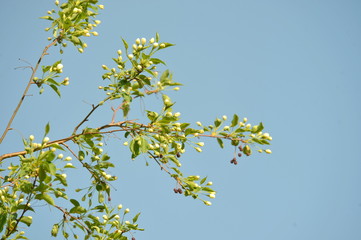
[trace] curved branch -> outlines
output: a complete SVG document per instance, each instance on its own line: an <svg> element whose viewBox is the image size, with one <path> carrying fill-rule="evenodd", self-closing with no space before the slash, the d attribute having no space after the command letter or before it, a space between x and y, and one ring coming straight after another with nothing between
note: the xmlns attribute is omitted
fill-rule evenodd
<svg viewBox="0 0 361 240"><path fill-rule="evenodd" d="M11 125L15 117L25 98L30 87L33 82L33 79L42 60L44 56L48 54L47 51L51 46L55 45L58 41L58 40L56 37L50 44L45 47L35 67L36 68L32 68L32 73L28 83L20 100L11 117L0 139L0 144L1 144L5 137L7 133L11 128Z"/></svg>

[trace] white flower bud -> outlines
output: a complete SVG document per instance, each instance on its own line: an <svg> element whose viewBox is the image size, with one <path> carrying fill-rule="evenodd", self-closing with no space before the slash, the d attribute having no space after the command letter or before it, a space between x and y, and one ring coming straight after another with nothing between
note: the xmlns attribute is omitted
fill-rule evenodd
<svg viewBox="0 0 361 240"><path fill-rule="evenodd" d="M209 201L204 201L204 204L208 206L210 206L212 203Z"/></svg>
<svg viewBox="0 0 361 240"><path fill-rule="evenodd" d="M140 44L141 42L141 41L138 37L135 41L136 44Z"/></svg>
<svg viewBox="0 0 361 240"><path fill-rule="evenodd" d="M126 213L129 213L130 211L130 209L128 208L127 209L126 208L124 212Z"/></svg>
<svg viewBox="0 0 361 240"><path fill-rule="evenodd" d="M101 22L102 21L98 20L93 21L98 25L101 23Z"/></svg>
<svg viewBox="0 0 361 240"><path fill-rule="evenodd" d="M198 121L198 122L195 123L199 126L202 126L202 123Z"/></svg>
<svg viewBox="0 0 361 240"><path fill-rule="evenodd" d="M45 137L43 140L43 143L45 143L49 142L50 138L49 140L49 137Z"/></svg>
<svg viewBox="0 0 361 240"><path fill-rule="evenodd" d="M153 39L152 37L149 42L151 44L153 44L155 41L154 37Z"/></svg>
<svg viewBox="0 0 361 240"><path fill-rule="evenodd" d="M99 5L97 6L101 9L104 9L104 5Z"/></svg>
<svg viewBox="0 0 361 240"><path fill-rule="evenodd" d="M32 135L30 135L29 138L32 142L33 141L35 137Z"/></svg>
<svg viewBox="0 0 361 240"><path fill-rule="evenodd" d="M141 38L141 44L143 44L143 46L146 42L146 38Z"/></svg>
<svg viewBox="0 0 361 240"><path fill-rule="evenodd" d="M227 116L225 115L223 115L222 118L225 122L227 120Z"/></svg>
<svg viewBox="0 0 361 240"><path fill-rule="evenodd" d="M163 44L162 42L159 46L161 47L159 48L164 48L165 46L164 42Z"/></svg>
<svg viewBox="0 0 361 240"><path fill-rule="evenodd" d="M60 64L57 64L56 68L60 70L63 68L63 64L59 63Z"/></svg>
<svg viewBox="0 0 361 240"><path fill-rule="evenodd" d="M215 194L211 193L210 195L209 193L209 197L214 199L216 197Z"/></svg>
<svg viewBox="0 0 361 240"><path fill-rule="evenodd" d="M71 161L73 159L69 156L64 159L66 161Z"/></svg>
<svg viewBox="0 0 361 240"><path fill-rule="evenodd" d="M198 142L197 145L203 147L204 146L204 142Z"/></svg>
<svg viewBox="0 0 361 240"><path fill-rule="evenodd" d="M121 50L117 50L117 54L120 55L122 54L122 51Z"/></svg>
<svg viewBox="0 0 361 240"><path fill-rule="evenodd" d="M57 157L58 159L62 159L63 158L63 154L59 154Z"/></svg>
<svg viewBox="0 0 361 240"><path fill-rule="evenodd" d="M273 152L269 149L267 149L264 151L268 154L271 154Z"/></svg>
<svg viewBox="0 0 361 240"><path fill-rule="evenodd" d="M153 47L155 48L159 46L159 43L155 42L154 44L153 42Z"/></svg>
<svg viewBox="0 0 361 240"><path fill-rule="evenodd" d="M122 204L119 204L117 207L119 210L122 209L123 205L122 207Z"/></svg>
<svg viewBox="0 0 361 240"><path fill-rule="evenodd" d="M198 152L202 152L202 149L198 147L195 147L195 150Z"/></svg>
<svg viewBox="0 0 361 240"><path fill-rule="evenodd" d="M128 57L130 60L134 58L134 55L133 54L129 54Z"/></svg>

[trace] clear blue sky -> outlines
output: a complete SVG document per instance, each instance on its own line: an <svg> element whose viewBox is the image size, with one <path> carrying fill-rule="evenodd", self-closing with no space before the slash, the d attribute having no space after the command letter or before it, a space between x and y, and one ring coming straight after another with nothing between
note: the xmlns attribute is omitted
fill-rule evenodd
<svg viewBox="0 0 361 240"><path fill-rule="evenodd" d="M207 146L202 154L189 150L183 158L184 171L189 174L207 175L213 182L218 194L211 207L173 193L174 182L154 165L146 167L142 158L132 162L129 154L119 141L114 141L106 149L119 166L112 173L119 177L113 197L114 204L121 203L133 212L143 212L138 223L147 230L136 234L136 239L192 239L303 240L308 239L361 240L361 107L361 2L354 0L287 1L283 0L165 1L104 1L105 9L98 18L103 21L98 30L100 36L89 40L84 55L70 49L60 58L54 50L44 63L63 58L64 76L71 77L71 84L63 90L63 99L58 99L50 90L39 96L35 87L29 92L35 96L27 98L13 125L14 129L0 148L0 153L21 150L21 137L33 134L41 138L45 124L50 121L52 128L51 139L65 137L90 109L89 104L98 102L103 95L96 87L101 84L101 64L110 64L118 49L122 47L120 37L133 41L139 37L151 38L158 31L162 40L177 44L161 54L176 78L186 86L170 96L177 101L175 111L182 112L182 120L194 123L199 120L205 123L225 114L231 116L234 112L256 124L261 120L273 137L272 155L256 154L240 160L238 166L230 165L233 148L219 150L213 141L205 141ZM17 0L4 2L0 9L1 30L0 73L0 125L2 130L18 101L30 74L29 70L13 69L26 64L20 58L34 64L46 43L47 34L43 30L47 25L46 21L37 19L53 7L52 1L44 0L33 1ZM45 240L50 238L49 231L41 232L56 221L52 216L62 217L55 209L47 209L34 217L34 227L29 234L31 239ZM95 116L90 124L107 123L112 116L109 107ZM146 100L137 109L148 107Z"/></svg>

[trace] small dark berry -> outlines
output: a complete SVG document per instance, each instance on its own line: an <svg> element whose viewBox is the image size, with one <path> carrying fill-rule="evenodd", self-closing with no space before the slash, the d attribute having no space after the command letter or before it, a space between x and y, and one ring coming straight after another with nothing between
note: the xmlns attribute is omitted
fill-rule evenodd
<svg viewBox="0 0 361 240"><path fill-rule="evenodd" d="M184 193L183 192L181 188L178 188L178 193L180 194Z"/></svg>
<svg viewBox="0 0 361 240"><path fill-rule="evenodd" d="M178 193L178 189L174 188L173 191L174 189L174 193Z"/></svg>
<svg viewBox="0 0 361 240"><path fill-rule="evenodd" d="M238 153L238 157L241 157L242 155L242 153Z"/></svg>
<svg viewBox="0 0 361 240"><path fill-rule="evenodd" d="M176 155L178 158L181 157L181 153L180 155L179 151Z"/></svg>
<svg viewBox="0 0 361 240"><path fill-rule="evenodd" d="M159 158L163 158L163 155L161 154L160 153Z"/></svg>
<svg viewBox="0 0 361 240"><path fill-rule="evenodd" d="M243 151L243 149L242 145L239 145L238 147L240 151Z"/></svg>
<svg viewBox="0 0 361 240"><path fill-rule="evenodd" d="M136 240L136 238L134 237L132 237L132 240Z"/></svg>
<svg viewBox="0 0 361 240"><path fill-rule="evenodd" d="M239 164L238 163L236 160L232 163L235 165Z"/></svg>

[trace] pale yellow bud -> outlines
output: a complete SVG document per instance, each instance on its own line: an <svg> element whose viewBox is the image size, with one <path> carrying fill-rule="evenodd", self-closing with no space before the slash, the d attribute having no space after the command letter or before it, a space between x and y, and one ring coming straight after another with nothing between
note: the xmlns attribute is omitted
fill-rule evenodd
<svg viewBox="0 0 361 240"><path fill-rule="evenodd" d="M210 206L212 203L209 201L204 201L204 204L208 206Z"/></svg>
<svg viewBox="0 0 361 240"><path fill-rule="evenodd" d="M269 149L267 149L264 151L268 154L271 154L273 152Z"/></svg>

